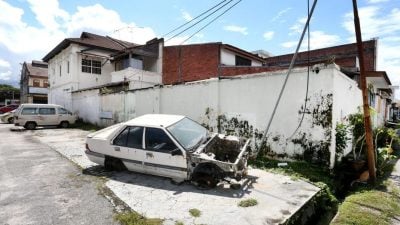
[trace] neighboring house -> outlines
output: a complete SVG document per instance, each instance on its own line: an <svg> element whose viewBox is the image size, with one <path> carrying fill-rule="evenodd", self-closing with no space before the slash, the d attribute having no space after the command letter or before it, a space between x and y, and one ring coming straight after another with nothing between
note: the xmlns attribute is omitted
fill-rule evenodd
<svg viewBox="0 0 400 225"><path fill-rule="evenodd" d="M237 47L219 42L213 43L196 44L173 46L165 46L163 52L163 84L174 84L192 81L201 80L217 77L238 75L247 73L247 69L250 68L254 71L253 73L265 71L256 69L262 67L264 59L254 54L238 48Z"/></svg>
<svg viewBox="0 0 400 225"><path fill-rule="evenodd" d="M24 62L21 69L20 94L21 103L48 103L48 64L44 62L34 60L30 63Z"/></svg>
<svg viewBox="0 0 400 225"><path fill-rule="evenodd" d="M146 45L140 45L116 39L108 36L104 36L83 32L79 38L66 38L60 43L43 58L43 61L48 62L49 66L48 70L50 87L49 90L49 102L61 105L70 110L77 111L73 108L72 97L72 92L86 89L107 87L114 86L121 86L127 81L134 79L141 79L145 77L144 70L148 70L159 74L159 80L161 81L160 69L162 65L156 66L158 58L158 50L156 56L152 55L150 56L146 55ZM139 72L143 72L140 77L137 76ZM163 41L158 40L157 44Z"/></svg>

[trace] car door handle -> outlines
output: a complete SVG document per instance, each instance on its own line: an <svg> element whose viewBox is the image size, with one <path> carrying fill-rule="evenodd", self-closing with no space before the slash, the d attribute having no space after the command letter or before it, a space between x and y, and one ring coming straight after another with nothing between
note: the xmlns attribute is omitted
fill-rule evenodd
<svg viewBox="0 0 400 225"><path fill-rule="evenodd" d="M146 157L154 158L152 157L154 157L152 153L146 153Z"/></svg>
<svg viewBox="0 0 400 225"><path fill-rule="evenodd" d="M116 151L120 151L120 147L114 147L115 152Z"/></svg>

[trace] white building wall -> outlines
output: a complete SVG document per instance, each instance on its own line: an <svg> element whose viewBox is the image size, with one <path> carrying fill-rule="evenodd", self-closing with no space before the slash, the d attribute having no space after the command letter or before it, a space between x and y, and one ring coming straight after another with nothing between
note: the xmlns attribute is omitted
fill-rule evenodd
<svg viewBox="0 0 400 225"><path fill-rule="evenodd" d="M80 101L75 104L75 99L81 99L86 92L74 92L74 109L89 108L87 104L93 104L93 109L83 109L79 116L89 121L102 125L111 125L99 116L99 112L112 112L113 118L113 123L120 122L148 113L182 114L208 126L216 132L218 127L218 115L224 115L228 121L234 117L240 121L245 121L261 134L265 129L285 77L285 71L258 74L223 80L213 79L172 86L156 87L145 89L106 95L98 95L96 100L95 92L91 91L87 101ZM310 72L309 92L306 113L299 129L293 134L298 126L302 116L307 80L307 69L295 69L290 77L268 134L268 143L273 153L286 157L300 155L304 152L301 144L312 144L316 149L322 143L329 147L327 156L332 164L335 155L334 132L334 125L349 114L357 111L357 107L361 104L361 98L360 91L355 83L344 75L334 65L327 68L321 68L320 73ZM332 120L327 122L323 119L330 118L326 112L330 110ZM323 120L326 125L321 125L319 120Z"/></svg>
<svg viewBox="0 0 400 225"><path fill-rule="evenodd" d="M93 89L95 90L91 90L80 92L74 92L72 95L72 100L73 104L72 107L72 111L78 115L79 117L84 119L84 121L89 122L93 124L100 124L100 114L101 110L100 109L101 99L99 96L99 89Z"/></svg>

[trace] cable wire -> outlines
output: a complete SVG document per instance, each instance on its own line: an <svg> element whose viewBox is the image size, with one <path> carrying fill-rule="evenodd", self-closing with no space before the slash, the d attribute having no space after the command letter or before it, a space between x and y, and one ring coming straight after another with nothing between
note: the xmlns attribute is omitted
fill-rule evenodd
<svg viewBox="0 0 400 225"><path fill-rule="evenodd" d="M181 25L167 33L163 35L162 34L162 38L163 38L172 33L178 30L183 27L199 18L210 11L218 6L224 2L228 0L224 0L220 2L209 9L200 14L192 19Z"/></svg>
<svg viewBox="0 0 400 225"><path fill-rule="evenodd" d="M308 41L307 52L308 63L307 66L307 76L306 91L304 103L304 107L303 109L302 116L298 125L295 130L292 134L288 139L289 140L293 138L293 137L297 132L301 126L305 116L307 106L307 102L309 89L309 85L310 69L310 23L307 30ZM307 0L307 5L308 17L310 13L310 7L309 9L310 4L310 0Z"/></svg>
<svg viewBox="0 0 400 225"><path fill-rule="evenodd" d="M183 33L193 27L206 19L220 10L233 1L234 0L229 0L228 2L219 7L215 10L200 20L190 26L186 28L180 32L176 34L170 38L165 41L166 42L167 42Z"/></svg>
<svg viewBox="0 0 400 225"><path fill-rule="evenodd" d="M220 14L198 30L182 42L179 44L181 45L187 41L202 30L212 23L220 17L230 10L235 6L243 0L240 0L234 4Z"/></svg>
<svg viewBox="0 0 400 225"><path fill-rule="evenodd" d="M261 146L265 143L268 132L276 112L277 108L279 104L284 91L289 77L292 70L293 69L296 58L301 45L306 31L308 26L314 10L317 2L317 0L314 0L311 10L309 14L304 28L303 29L300 39L297 45L296 50L293 56L282 87L277 100L274 106L274 108L271 116L269 120L266 128L264 132L262 137L260 146Z"/></svg>

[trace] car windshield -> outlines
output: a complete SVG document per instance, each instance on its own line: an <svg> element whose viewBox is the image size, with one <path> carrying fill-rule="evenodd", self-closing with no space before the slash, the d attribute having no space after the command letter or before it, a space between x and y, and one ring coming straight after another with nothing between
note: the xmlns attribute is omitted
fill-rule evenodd
<svg viewBox="0 0 400 225"><path fill-rule="evenodd" d="M184 148L190 151L195 149L201 143L206 140L208 131L206 131L208 130L197 123L187 118L185 118L166 128Z"/></svg>

